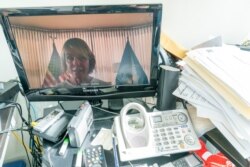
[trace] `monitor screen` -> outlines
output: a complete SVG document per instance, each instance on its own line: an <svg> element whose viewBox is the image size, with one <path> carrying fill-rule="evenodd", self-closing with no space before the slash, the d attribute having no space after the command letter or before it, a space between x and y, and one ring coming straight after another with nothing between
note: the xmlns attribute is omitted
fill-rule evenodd
<svg viewBox="0 0 250 167"><path fill-rule="evenodd" d="M161 5L152 4L150 5L99 6L52 7L48 8L17 9L5 10L4 16L1 21L5 30L5 34L9 43L17 70L22 84L26 93L39 96L46 95L53 99L59 97L54 95L64 96L69 96L93 97L105 94L105 98L117 94L129 92L132 94L131 90L141 92L141 96L149 90L152 92L156 89L157 78L159 35L161 19ZM78 89L83 90L89 94L80 93ZM94 89L94 94L89 93Z"/></svg>

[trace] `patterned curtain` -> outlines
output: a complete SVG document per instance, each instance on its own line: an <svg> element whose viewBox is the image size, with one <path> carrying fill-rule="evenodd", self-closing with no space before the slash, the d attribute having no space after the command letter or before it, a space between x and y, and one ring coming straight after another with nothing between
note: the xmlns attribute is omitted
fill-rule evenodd
<svg viewBox="0 0 250 167"><path fill-rule="evenodd" d="M115 83L117 68L121 60L127 42L129 39L130 44L147 76L149 78L150 71L152 36L152 25L148 25L132 27L110 28L94 29L88 30L90 29L61 30L50 30L38 28L20 26L14 25L12 28L23 63L28 79L31 88L40 88L43 84L53 51L53 40L55 45L54 49L58 51L60 57L63 44L67 39L75 37L85 40L92 50L96 58L96 67L94 71L91 75L105 81Z"/></svg>

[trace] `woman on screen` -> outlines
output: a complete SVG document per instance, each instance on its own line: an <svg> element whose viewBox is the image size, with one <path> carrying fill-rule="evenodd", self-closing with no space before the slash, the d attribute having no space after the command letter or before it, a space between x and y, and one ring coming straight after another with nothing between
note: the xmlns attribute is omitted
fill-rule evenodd
<svg viewBox="0 0 250 167"><path fill-rule="evenodd" d="M85 84L88 85L88 84L95 85L107 85L107 83L98 79L89 76L90 73L92 73L95 67L96 62L95 57L94 55L85 41L79 38L70 38L64 43L62 53L62 62L63 72L59 77L60 84L77 85Z"/></svg>

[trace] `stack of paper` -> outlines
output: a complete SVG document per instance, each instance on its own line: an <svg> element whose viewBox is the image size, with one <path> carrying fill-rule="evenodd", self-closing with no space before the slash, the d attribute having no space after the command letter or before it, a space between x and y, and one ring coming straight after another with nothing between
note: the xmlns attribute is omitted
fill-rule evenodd
<svg viewBox="0 0 250 167"><path fill-rule="evenodd" d="M232 144L244 158L250 158L250 88L250 77L246 74L250 74L250 52L243 51L234 46L223 46L221 47L213 47L196 49L188 52L184 60L188 64L185 65L181 75L178 88L172 93L175 95L186 100L197 108L197 115L205 118L209 118L211 121Z"/></svg>

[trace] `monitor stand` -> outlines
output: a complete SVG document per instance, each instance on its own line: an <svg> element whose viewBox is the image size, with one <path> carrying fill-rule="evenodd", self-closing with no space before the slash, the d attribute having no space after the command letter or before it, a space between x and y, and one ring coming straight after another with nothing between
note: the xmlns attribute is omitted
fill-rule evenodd
<svg viewBox="0 0 250 167"><path fill-rule="evenodd" d="M124 105L123 100L124 99L109 99L108 102L108 108L112 110L117 111L119 110L120 111Z"/></svg>
<svg viewBox="0 0 250 167"><path fill-rule="evenodd" d="M78 101L64 101L60 104L62 109L67 113L71 114L75 114L75 113L84 102L85 101L82 100Z"/></svg>

